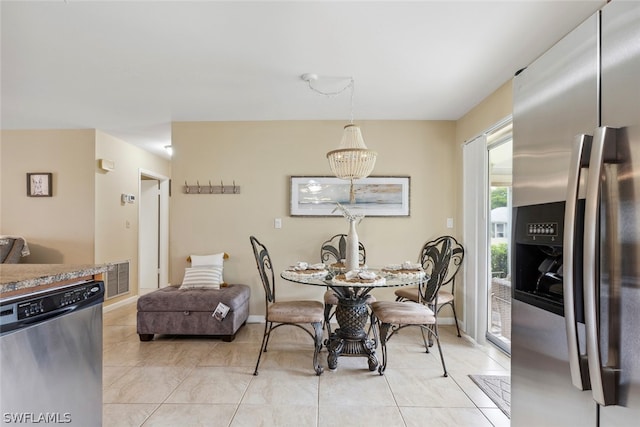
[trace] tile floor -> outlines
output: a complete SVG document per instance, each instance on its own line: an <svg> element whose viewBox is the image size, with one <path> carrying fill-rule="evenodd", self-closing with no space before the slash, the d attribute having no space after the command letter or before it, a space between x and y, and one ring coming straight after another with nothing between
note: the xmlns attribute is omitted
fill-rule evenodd
<svg viewBox="0 0 640 427"><path fill-rule="evenodd" d="M135 329L135 303L106 312L104 316L104 361L103 426L131 426L311 426L318 427L338 425L355 426L509 426L509 420L471 380L469 374L509 374L511 360L496 348L475 345L470 339L457 337L453 326L441 327L441 339L449 376L443 377L437 350L425 354L418 328L406 328L388 342L389 362L384 377L368 370L366 357L341 357L336 372L326 369L326 349L320 354L325 371L320 377L312 370L312 339L291 326L277 329L272 336L268 352L263 355L258 376L252 375L265 324L246 324L231 344L213 338L156 336L152 342L140 342Z"/></svg>

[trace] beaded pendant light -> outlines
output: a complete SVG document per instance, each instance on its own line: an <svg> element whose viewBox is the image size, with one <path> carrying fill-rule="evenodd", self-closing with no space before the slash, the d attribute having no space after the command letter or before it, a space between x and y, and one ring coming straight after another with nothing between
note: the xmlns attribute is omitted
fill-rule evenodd
<svg viewBox="0 0 640 427"><path fill-rule="evenodd" d="M351 115L350 122L344 128L340 146L336 149L328 152L327 157L331 171L338 178L350 181L350 203L355 203L354 180L364 178L370 175L374 168L377 156L376 152L367 148L364 142L360 128L353 123L354 78L349 78L349 84L339 91L331 93L322 92L312 87L311 82L317 80L317 75L311 74L303 74L302 79L308 82L311 89L324 95L336 95L347 89L351 89Z"/></svg>

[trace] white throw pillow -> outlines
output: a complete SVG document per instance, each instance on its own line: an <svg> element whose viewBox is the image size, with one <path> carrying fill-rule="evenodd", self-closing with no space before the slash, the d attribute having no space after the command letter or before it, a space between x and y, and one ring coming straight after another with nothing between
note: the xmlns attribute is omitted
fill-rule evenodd
<svg viewBox="0 0 640 427"><path fill-rule="evenodd" d="M221 253L208 255L190 255L191 261L191 267L214 266L222 266L224 259L224 252Z"/></svg>
<svg viewBox="0 0 640 427"><path fill-rule="evenodd" d="M220 289L220 287L223 282L222 266L210 266L208 267L197 267L185 268L185 274L180 289Z"/></svg>

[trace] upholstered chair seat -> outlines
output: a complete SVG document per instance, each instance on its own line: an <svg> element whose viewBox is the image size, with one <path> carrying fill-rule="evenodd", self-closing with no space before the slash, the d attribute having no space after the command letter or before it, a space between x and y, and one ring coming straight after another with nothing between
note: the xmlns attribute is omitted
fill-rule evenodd
<svg viewBox="0 0 640 427"><path fill-rule="evenodd" d="M438 293L437 303L438 305L438 310L442 305L449 304L454 300L454 297L452 293L448 291L444 290L440 290Z"/></svg>
<svg viewBox="0 0 640 427"><path fill-rule="evenodd" d="M265 328L259 355L255 368L254 375L257 375L262 353L266 352L271 335L274 330L282 326L294 326L304 331L313 339L314 345L313 367L317 375L322 375L323 369L319 362L319 354L322 347L323 329L325 305L320 301L310 300L280 301L276 299L276 288L275 275L273 269L273 263L266 247L253 236L249 236L257 266L258 271L265 293Z"/></svg>
<svg viewBox="0 0 640 427"><path fill-rule="evenodd" d="M282 302L276 302L268 306L267 320L270 322L287 323L314 323L318 322L322 323L324 319L324 305L318 301L286 301Z"/></svg>
<svg viewBox="0 0 640 427"><path fill-rule="evenodd" d="M425 270L431 276L441 282L439 290L430 300L421 299L419 296L419 289L416 287L402 288L395 290L396 301L406 301L421 302L433 310L436 316L436 320L439 313L442 308L447 305L451 306L458 337L461 337L455 306L454 291L455 293L455 279L464 258L464 248L456 239L450 236L443 236L428 242L422 248L419 260ZM442 289L442 286L447 286L450 285L449 290Z"/></svg>
<svg viewBox="0 0 640 427"><path fill-rule="evenodd" d="M419 302L419 292L417 287L406 287L395 290L395 294L398 301L408 301Z"/></svg>
<svg viewBox="0 0 640 427"><path fill-rule="evenodd" d="M400 303L391 301L379 301L372 304L372 308L376 317L381 323L396 324L414 324L419 325L435 323L435 316L433 311L424 305L419 303L409 302Z"/></svg>

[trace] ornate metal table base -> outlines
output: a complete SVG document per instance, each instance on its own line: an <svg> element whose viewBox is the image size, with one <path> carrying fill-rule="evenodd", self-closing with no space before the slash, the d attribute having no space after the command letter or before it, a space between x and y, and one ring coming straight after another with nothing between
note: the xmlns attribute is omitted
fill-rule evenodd
<svg viewBox="0 0 640 427"><path fill-rule="evenodd" d="M339 356L351 356L368 357L369 371L374 371L378 366L378 360L375 353L376 343L366 333L365 328L369 315L366 302L367 298L366 294L357 296L349 295L340 295L339 299L339 303L336 309L336 317L340 327L332 333L326 345L329 353L328 358L328 367L332 370L336 370Z"/></svg>
<svg viewBox="0 0 640 427"><path fill-rule="evenodd" d="M331 333L329 337L324 343L328 350L328 368L334 371L337 367L338 358L342 356L367 357L369 370L374 371L378 368L379 364L375 351L379 340L377 330L373 328L374 338L370 338L365 328L370 316L367 302L370 291L375 288L414 285L418 284L422 279L416 278L409 279L390 276L372 286L364 283L360 286L354 286L349 283L336 283L331 280L338 271L331 271L325 278L307 277L303 275L290 275L280 274L283 279L298 283L332 288L338 298L338 304L336 308L336 318L340 327Z"/></svg>

